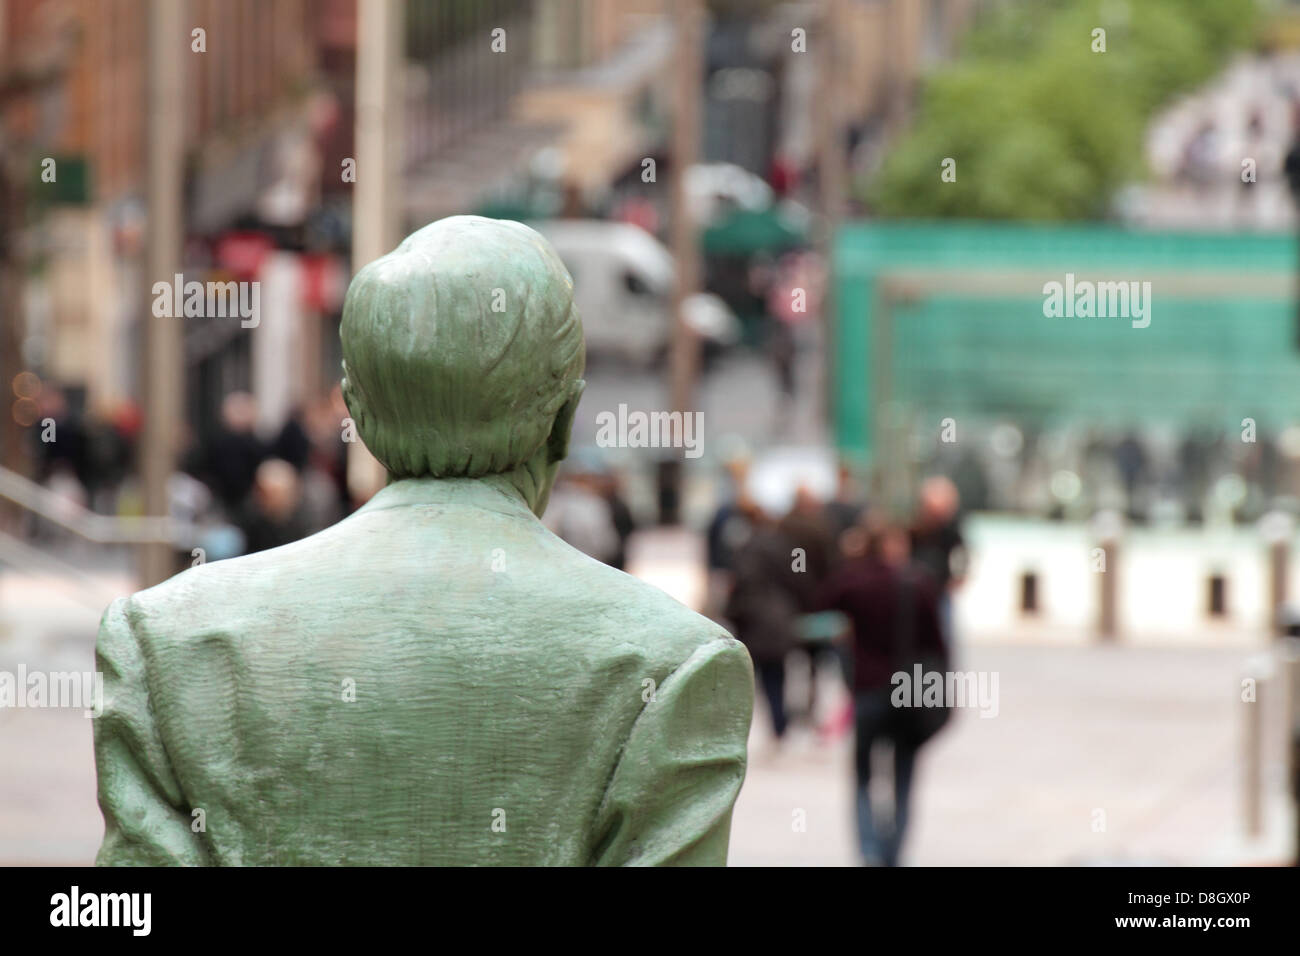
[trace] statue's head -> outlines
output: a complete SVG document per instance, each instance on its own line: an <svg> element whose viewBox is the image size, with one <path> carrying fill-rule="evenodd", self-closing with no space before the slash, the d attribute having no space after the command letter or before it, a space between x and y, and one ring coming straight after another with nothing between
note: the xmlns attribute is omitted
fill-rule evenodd
<svg viewBox="0 0 1300 956"><path fill-rule="evenodd" d="M565 457L575 410L583 388L584 340L569 273L543 236L520 223L460 215L437 221L408 236L395 250L360 269L347 291L341 327L344 399L365 445L388 470L391 479L506 476L538 515L543 511L560 461Z"/></svg>

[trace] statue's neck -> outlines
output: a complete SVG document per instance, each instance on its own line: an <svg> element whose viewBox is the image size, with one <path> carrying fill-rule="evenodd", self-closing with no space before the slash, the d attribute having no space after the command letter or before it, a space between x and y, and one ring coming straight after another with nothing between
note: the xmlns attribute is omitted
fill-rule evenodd
<svg viewBox="0 0 1300 956"><path fill-rule="evenodd" d="M536 487L527 474L521 475L516 472L473 478L437 478L429 477L396 479L390 476L388 484L371 498L362 510L369 510L415 504L442 504L533 513L540 509L534 507L538 497ZM541 497L541 508L545 507L545 493Z"/></svg>

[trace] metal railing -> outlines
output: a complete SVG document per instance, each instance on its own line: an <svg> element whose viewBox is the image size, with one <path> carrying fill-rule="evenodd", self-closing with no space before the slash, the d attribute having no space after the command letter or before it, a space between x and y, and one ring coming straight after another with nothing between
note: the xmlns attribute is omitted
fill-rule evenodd
<svg viewBox="0 0 1300 956"><path fill-rule="evenodd" d="M195 528L191 523L167 517L151 516L111 516L99 514L8 469L0 467L0 498L11 502L23 511L97 546L138 546L162 543L179 547L195 539ZM51 573L78 603L100 609L117 595L104 588L103 582L90 573L43 548L35 546L15 535L0 530L0 565L24 569L42 569Z"/></svg>
<svg viewBox="0 0 1300 956"><path fill-rule="evenodd" d="M189 524L168 517L148 516L108 516L98 514L8 469L0 467L0 497L9 500L28 512L91 542L102 544L118 544L137 545L155 543L179 544L193 537L193 529Z"/></svg>

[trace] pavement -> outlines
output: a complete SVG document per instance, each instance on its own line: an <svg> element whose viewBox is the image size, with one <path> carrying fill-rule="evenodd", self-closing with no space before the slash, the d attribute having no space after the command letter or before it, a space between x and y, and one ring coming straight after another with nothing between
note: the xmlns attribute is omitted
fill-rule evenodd
<svg viewBox="0 0 1300 956"><path fill-rule="evenodd" d="M823 391L818 328L813 323L798 329L802 345L796 359L796 393L788 399L779 391L772 361L763 355L737 351L723 356L697 383L696 408L703 414L703 454L710 457L720 451L715 444L725 436L739 439L758 449L772 444L823 445L829 439L822 399ZM573 427L572 446L594 445L599 428L598 417L602 412L616 412L621 403L630 410L651 411L672 408L665 374L643 369L627 369L607 364L590 364L584 374L586 385ZM645 455L644 449L633 454Z"/></svg>
<svg viewBox="0 0 1300 956"><path fill-rule="evenodd" d="M1254 839L1244 834L1242 730L1246 707L1269 705L1263 694L1257 705L1240 703L1241 653L1223 649L979 646L963 650L957 668L999 674L998 715L984 719L977 710L962 710L919 756L910 834L902 858L906 865L1249 865L1285 863L1294 824L1283 789L1279 700L1272 698L1264 744L1264 826ZM806 725L775 751L765 708L759 707L750 741L751 766L734 813L731 865L857 865L850 737L827 742ZM834 674L825 674L819 694L826 714L843 699ZM787 694L793 703L805 698L795 686Z"/></svg>

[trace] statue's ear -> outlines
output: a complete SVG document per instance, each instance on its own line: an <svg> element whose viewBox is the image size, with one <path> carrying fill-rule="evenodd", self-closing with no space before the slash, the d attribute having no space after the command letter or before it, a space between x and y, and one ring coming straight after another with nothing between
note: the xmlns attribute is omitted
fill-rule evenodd
<svg viewBox="0 0 1300 956"><path fill-rule="evenodd" d="M572 384L569 397L557 413L547 443L548 463L557 464L566 458L568 453L572 427L580 399L585 387L585 380L575 380Z"/></svg>
<svg viewBox="0 0 1300 956"><path fill-rule="evenodd" d="M346 361L341 362L342 375L340 385L341 396L345 406L350 416L355 420L357 416L354 407L354 398L352 386Z"/></svg>

